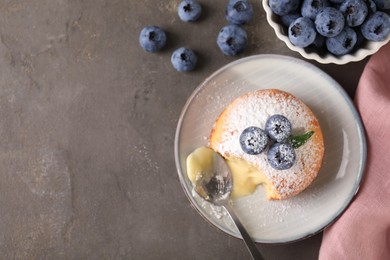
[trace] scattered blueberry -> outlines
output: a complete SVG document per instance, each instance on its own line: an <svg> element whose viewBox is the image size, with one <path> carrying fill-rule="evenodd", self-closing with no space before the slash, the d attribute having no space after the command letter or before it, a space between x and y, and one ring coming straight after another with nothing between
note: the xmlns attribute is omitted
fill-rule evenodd
<svg viewBox="0 0 390 260"><path fill-rule="evenodd" d="M272 11L276 14L280 16L281 16L297 11L299 4L299 0L269 0L269 5Z"/></svg>
<svg viewBox="0 0 390 260"><path fill-rule="evenodd" d="M247 44L247 34L244 29L236 25L232 24L233 25L228 25L222 28L219 33L217 39L217 43L221 51L226 55L232 56L236 55L240 53L246 48Z"/></svg>
<svg viewBox="0 0 390 260"><path fill-rule="evenodd" d="M290 121L284 116L283 115L275 114L268 118L265 124L265 131L271 139L277 142L281 142L286 141L291 134L292 130L292 126Z"/></svg>
<svg viewBox="0 0 390 260"><path fill-rule="evenodd" d="M316 32L314 24L311 19L310 19L306 17L301 17L297 19L292 23L291 23L288 29L288 36L292 44L296 46L301 47L303 48L308 46L313 43L316 37Z"/></svg>
<svg viewBox="0 0 390 260"><path fill-rule="evenodd" d="M178 8L178 14L181 20L185 22L193 22L197 20L200 16L202 11L202 8L200 4L195 0L184 0L179 3Z"/></svg>
<svg viewBox="0 0 390 260"><path fill-rule="evenodd" d="M268 161L270 165L274 168L278 170L283 170L288 169L292 167L295 161L296 157L295 151L291 144L289 143L274 143L270 148L267 155Z"/></svg>
<svg viewBox="0 0 390 260"><path fill-rule="evenodd" d="M362 0L345 0L341 5L339 9L345 17L345 21L348 26L353 27L358 26L362 24L366 18L368 13L368 9L366 3Z"/></svg>
<svg viewBox="0 0 390 260"><path fill-rule="evenodd" d="M242 150L246 153L251 155L255 155L259 154L264 150L268 143L268 137L264 130L260 128L252 126L245 129L241 134L239 140Z"/></svg>
<svg viewBox="0 0 390 260"><path fill-rule="evenodd" d="M348 53L351 52L355 45L357 41L357 36L355 31L349 27L345 27L337 36L328 38L326 40L326 45L328 50L332 53L337 56L340 56Z"/></svg>
<svg viewBox="0 0 390 260"><path fill-rule="evenodd" d="M290 13L292 14L288 14L281 16L281 20L284 26L289 27L292 22L293 22L300 17L300 14L296 13Z"/></svg>
<svg viewBox="0 0 390 260"><path fill-rule="evenodd" d="M197 57L195 53L190 49L183 47L180 48L174 51L171 57L171 62L174 68L178 71L183 72L187 72L193 70L197 62Z"/></svg>
<svg viewBox="0 0 390 260"><path fill-rule="evenodd" d="M374 0L375 3L379 11L380 10L389 10L390 8L390 0Z"/></svg>
<svg viewBox="0 0 390 260"><path fill-rule="evenodd" d="M253 9L251 4L246 0L230 0L228 5L227 5L225 18L230 22L230 23L240 25L248 23L253 17Z"/></svg>
<svg viewBox="0 0 390 260"><path fill-rule="evenodd" d="M301 9L301 13L303 17L307 17L313 20L315 19L315 18L319 12L319 11L328 6L329 6L329 4L328 0L303 0L302 6Z"/></svg>
<svg viewBox="0 0 390 260"><path fill-rule="evenodd" d="M141 46L145 51L150 52L156 52L160 50L165 46L167 37L166 38L166 34L160 27L156 26L149 26L145 27L141 30L139 38L139 42Z"/></svg>
<svg viewBox="0 0 390 260"><path fill-rule="evenodd" d="M381 41L385 39L389 36L390 32L390 19L389 15L383 12L379 11L367 18L367 20L363 23L361 27L361 31L364 37L369 40L374 41Z"/></svg>
<svg viewBox="0 0 390 260"><path fill-rule="evenodd" d="M345 24L345 20L342 13L338 10L332 7L324 7L318 14L315 19L315 24L317 31L317 32L326 37L333 37L339 34L343 29Z"/></svg>

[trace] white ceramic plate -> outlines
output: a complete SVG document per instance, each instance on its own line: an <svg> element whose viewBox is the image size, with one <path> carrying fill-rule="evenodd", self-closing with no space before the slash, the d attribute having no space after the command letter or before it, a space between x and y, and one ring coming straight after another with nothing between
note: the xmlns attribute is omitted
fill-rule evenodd
<svg viewBox="0 0 390 260"><path fill-rule="evenodd" d="M254 240L261 243L283 243L298 240L315 234L334 221L347 207L357 192L363 173L366 155L366 144L362 125L358 114L348 96L336 81L315 66L301 60L285 56L271 55L259 55L242 59L225 66L210 76L196 89L187 102L183 110L178 123L175 140L175 159L179 177L184 190L192 204L204 218L223 231L235 237L241 237L238 231L223 209L213 206L199 198L192 188L186 172L186 158L195 148L208 144L208 137L215 121L222 111L232 100L245 93L258 89L277 88L291 93L306 103L317 116L324 134L325 151L324 162L317 178L305 191L293 198L281 201L267 201L262 187L257 188L255 194L233 201L238 215Z"/></svg>

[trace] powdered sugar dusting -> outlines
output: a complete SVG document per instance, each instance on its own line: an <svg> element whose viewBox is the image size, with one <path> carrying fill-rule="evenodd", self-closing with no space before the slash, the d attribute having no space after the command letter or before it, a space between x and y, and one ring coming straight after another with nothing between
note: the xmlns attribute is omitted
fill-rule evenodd
<svg viewBox="0 0 390 260"><path fill-rule="evenodd" d="M280 114L288 118L292 125L292 135L299 135L311 130L318 128L318 123L309 108L299 100L293 96L284 92L272 90L260 90L240 97L231 103L226 109L220 120L215 124L220 124L222 131L221 136L218 141L210 144L213 148L226 157L236 157L241 158L258 167L268 178L274 185L277 191L283 199L296 194L310 184L317 174L316 169L321 162L321 158L317 158L318 150L324 147L318 147L311 137L306 144L296 150L296 161L290 169L284 170L277 170L271 167L267 160L268 146L265 151L258 155L251 155L247 154L241 149L239 141L239 136L244 129L251 126L256 126L264 129L266 121L269 117L275 114Z"/></svg>
<svg viewBox="0 0 390 260"><path fill-rule="evenodd" d="M212 216L217 219L222 219L225 215L226 217L227 213L223 206L221 206L215 205L202 198L195 190L194 187L191 191L192 195L198 202L201 207Z"/></svg>

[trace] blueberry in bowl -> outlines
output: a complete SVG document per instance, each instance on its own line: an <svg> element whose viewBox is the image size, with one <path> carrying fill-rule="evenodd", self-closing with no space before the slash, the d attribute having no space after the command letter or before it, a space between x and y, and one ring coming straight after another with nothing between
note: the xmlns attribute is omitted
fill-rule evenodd
<svg viewBox="0 0 390 260"><path fill-rule="evenodd" d="M326 40L326 44L328 51L337 56L343 55L348 53L351 52L355 45L357 41L357 35L355 31L349 27L345 27L337 36L328 38Z"/></svg>
<svg viewBox="0 0 390 260"><path fill-rule="evenodd" d="M324 7L315 17L315 24L317 32L323 36L328 37L332 37L336 36L343 30L345 23L345 19L343 15L338 9L331 7Z"/></svg>
<svg viewBox="0 0 390 260"><path fill-rule="evenodd" d="M314 60L320 63L327 64L331 63L339 65L362 60L368 56L374 54L377 50L390 41L390 23L389 19L390 7L385 6L390 0L298 0L298 4L288 4L287 6L294 6L286 12L286 3L294 0L262 0L263 7L266 12L266 17L268 22L273 29L277 37L285 43L288 48L301 54L304 58ZM296 30L300 27L295 27L293 31L290 30L292 25L302 18L308 18L315 24L315 30L314 41L312 33L306 33L307 39L303 38L297 42L296 36L303 30ZM329 41L330 43L326 44L327 40L341 34L339 37L345 36L345 31L350 31L349 29L353 30L356 35L356 42L354 41L355 37L348 33L344 43L345 47L343 51L334 51L332 42L334 43L335 39ZM310 24L310 22L305 22L305 24ZM383 9L383 6L389 9Z"/></svg>
<svg viewBox="0 0 390 260"><path fill-rule="evenodd" d="M390 10L390 1L388 0L374 0L376 7L377 5L378 10L382 10L382 11L386 10Z"/></svg>
<svg viewBox="0 0 390 260"><path fill-rule="evenodd" d="M345 21L348 26L353 27L361 25L366 19L366 18L368 14L369 6L362 0L345 0L341 5L339 9L342 13L345 18Z"/></svg>
<svg viewBox="0 0 390 260"><path fill-rule="evenodd" d="M281 19L282 24L286 27L288 28L292 22L293 22L298 18L302 16L299 13L295 12L293 13L287 14L280 17Z"/></svg>
<svg viewBox="0 0 390 260"><path fill-rule="evenodd" d="M314 24L312 20L306 17L300 17L291 23L288 29L288 36L291 43L295 46L302 47L306 47L313 43L315 41L317 33L316 32Z"/></svg>
<svg viewBox="0 0 390 260"><path fill-rule="evenodd" d="M377 11L364 22L361 28L361 31L364 37L370 40L375 41L383 41L387 38L390 33L390 17L386 13L379 11Z"/></svg>
<svg viewBox="0 0 390 260"><path fill-rule="evenodd" d="M313 20L314 20L319 12L324 8L329 6L329 4L328 0L303 0L301 10L301 14L303 17L307 17Z"/></svg>
<svg viewBox="0 0 390 260"><path fill-rule="evenodd" d="M269 0L269 6L274 13L281 16L289 14L297 10L299 5L299 0Z"/></svg>

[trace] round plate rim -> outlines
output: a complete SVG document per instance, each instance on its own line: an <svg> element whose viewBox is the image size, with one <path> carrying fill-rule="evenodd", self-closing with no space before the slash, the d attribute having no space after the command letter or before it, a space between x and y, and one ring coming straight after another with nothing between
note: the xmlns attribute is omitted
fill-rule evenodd
<svg viewBox="0 0 390 260"><path fill-rule="evenodd" d="M310 63L300 59L288 56L276 54L258 54L239 59L229 63L217 70L200 83L194 90L187 100L180 114L175 132L174 147L174 151L175 163L179 180L182 188L192 206L202 217L207 222L217 229L235 238L241 238L239 234L235 234L225 228L215 224L209 219L208 219L200 209L198 204L194 200L193 196L186 190L185 185L184 175L181 169L179 150L179 146L181 127L186 113L190 105L199 92L203 89L207 82L214 78L215 76L232 67L253 60L270 59L287 60L295 62L307 67L320 74L330 82L333 84L330 84L342 97L347 104L355 120L356 120L357 128L362 150L361 159L359 167L359 172L356 177L354 185L351 193L337 212L335 212L328 222L314 231L297 238L289 240L255 240L256 243L263 244L271 244L275 245L280 244L286 244L300 241L313 236L321 232L326 228L331 225L345 212L356 197L358 192L364 175L364 171L366 163L367 151L367 147L365 133L363 124L359 114L351 99L343 88L328 74L314 65Z"/></svg>

